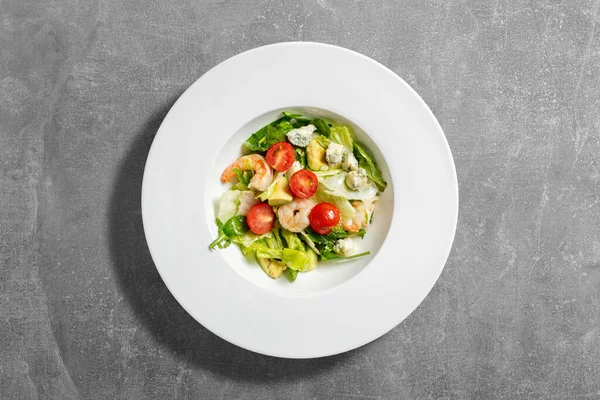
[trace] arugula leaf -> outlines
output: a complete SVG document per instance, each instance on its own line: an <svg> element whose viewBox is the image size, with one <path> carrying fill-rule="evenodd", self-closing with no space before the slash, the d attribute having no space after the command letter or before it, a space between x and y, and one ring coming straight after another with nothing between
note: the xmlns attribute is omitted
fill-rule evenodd
<svg viewBox="0 0 600 400"><path fill-rule="evenodd" d="M231 244L231 240L229 239L228 235L225 234L223 230L224 226L220 219L216 218L216 224L218 228L218 236L209 246L210 249L213 250L218 247L218 248L223 249L227 247Z"/></svg>
<svg viewBox="0 0 600 400"><path fill-rule="evenodd" d="M305 241L311 240L314 246L318 248L319 252L319 260L323 261L342 258L355 258L369 254L369 252L361 253L359 255L347 256L342 256L334 252L333 249L336 241L339 239L355 236L364 237L366 232L364 229L360 229L358 233L348 232L344 231L341 227L336 227L329 234L323 235L318 234L311 228L305 229L304 233L306 236Z"/></svg>
<svg viewBox="0 0 600 400"><path fill-rule="evenodd" d="M368 177L377 187L380 192L384 191L388 183L383 179L382 174L380 170L371 155L367 152L366 148L354 142L353 145L353 152L355 156L358 161L359 167L364 168Z"/></svg>
<svg viewBox="0 0 600 400"><path fill-rule="evenodd" d="M306 168L307 166L307 159L306 150L303 148L299 147L295 147L294 149L295 155L295 160L299 162L301 164L302 168Z"/></svg>
<svg viewBox="0 0 600 400"><path fill-rule="evenodd" d="M309 236L312 241L318 244L325 244L330 243L333 245L337 240L349 237L356 236L363 238L366 233L366 229L361 229L357 232L350 232L344 231L340 226L334 228L331 232L325 235L321 235L317 233L310 227L305 229L305 233Z"/></svg>
<svg viewBox="0 0 600 400"><path fill-rule="evenodd" d="M348 256L343 256L327 249L327 250L322 253L321 256L321 261L331 260L346 259L352 259L359 258L365 256L370 255L370 251L368 251L361 253Z"/></svg>

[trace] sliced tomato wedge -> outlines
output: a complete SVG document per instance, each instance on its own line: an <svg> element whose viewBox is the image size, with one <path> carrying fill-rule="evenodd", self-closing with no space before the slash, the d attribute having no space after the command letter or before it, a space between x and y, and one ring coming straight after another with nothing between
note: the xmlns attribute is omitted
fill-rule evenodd
<svg viewBox="0 0 600 400"><path fill-rule="evenodd" d="M281 172L285 171L290 168L295 160L295 156L294 151L292 145L286 142L279 142L274 144L268 149L265 157L268 164L276 170L276 171Z"/></svg>
<svg viewBox="0 0 600 400"><path fill-rule="evenodd" d="M319 234L324 235L330 233L335 226L339 224L340 220L340 212L336 206L327 202L322 202L312 208L309 215L309 221L313 230Z"/></svg>
<svg viewBox="0 0 600 400"><path fill-rule="evenodd" d="M290 188L294 195L299 198L305 199L311 197L316 191L318 187L318 179L316 175L311 171L306 169L302 169L293 174L289 181Z"/></svg>
<svg viewBox="0 0 600 400"><path fill-rule="evenodd" d="M259 203L250 208L247 215L246 220L249 227L252 232L259 235L268 233L273 229L275 220L275 215L271 206L266 203Z"/></svg>

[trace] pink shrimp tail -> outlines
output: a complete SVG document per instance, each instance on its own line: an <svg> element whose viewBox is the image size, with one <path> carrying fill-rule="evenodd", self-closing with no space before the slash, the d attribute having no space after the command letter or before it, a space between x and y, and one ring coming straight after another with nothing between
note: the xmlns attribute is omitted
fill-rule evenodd
<svg viewBox="0 0 600 400"><path fill-rule="evenodd" d="M235 174L233 173L234 165L232 164L224 170L220 178L222 183L229 182L235 177Z"/></svg>

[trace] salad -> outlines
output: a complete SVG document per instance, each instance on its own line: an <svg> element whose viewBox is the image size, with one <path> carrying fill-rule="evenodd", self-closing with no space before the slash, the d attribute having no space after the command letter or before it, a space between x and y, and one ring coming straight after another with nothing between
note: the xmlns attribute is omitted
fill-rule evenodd
<svg viewBox="0 0 600 400"><path fill-rule="evenodd" d="M317 267L319 261L351 259L369 255L370 251L355 253L355 241L365 236L367 226L372 222L376 201L387 185L381 172L367 148L355 141L350 127L320 118L309 118L302 115L283 112L281 117L252 134L243 144L248 153L228 166L221 175L222 183L232 182L232 186L220 196L216 221L219 236L209 245L210 250L227 248L231 243L238 244L244 256L254 256L264 272L273 279L285 274L290 281L295 281L299 273L305 273Z"/></svg>

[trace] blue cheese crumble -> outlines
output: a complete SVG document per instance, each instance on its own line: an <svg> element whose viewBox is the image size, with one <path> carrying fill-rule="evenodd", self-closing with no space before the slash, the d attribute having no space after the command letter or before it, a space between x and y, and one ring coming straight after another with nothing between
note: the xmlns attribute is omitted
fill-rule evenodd
<svg viewBox="0 0 600 400"><path fill-rule="evenodd" d="M355 190L359 190L363 188L367 185L368 181L367 175L365 169L359 167L358 170L348 172L346 175L345 182L349 188Z"/></svg>
<svg viewBox="0 0 600 400"><path fill-rule="evenodd" d="M301 147L306 147L313 138L313 133L316 129L315 125L310 124L299 128L293 129L286 134L287 137L290 143L296 146Z"/></svg>
<svg viewBox="0 0 600 400"><path fill-rule="evenodd" d="M342 162L345 151L345 147L342 145L337 143L331 142L328 146L326 152L326 160L330 167L338 167Z"/></svg>

